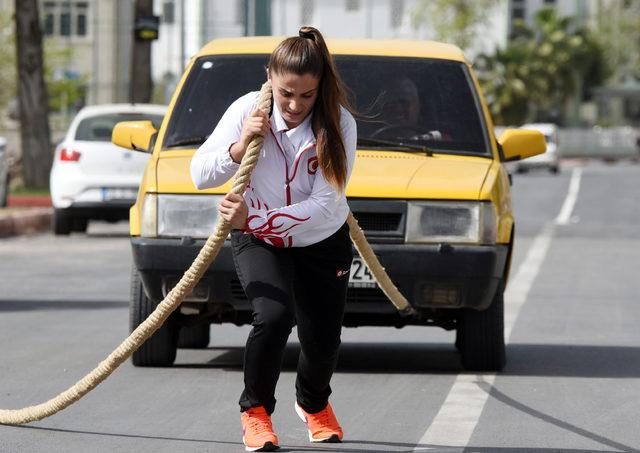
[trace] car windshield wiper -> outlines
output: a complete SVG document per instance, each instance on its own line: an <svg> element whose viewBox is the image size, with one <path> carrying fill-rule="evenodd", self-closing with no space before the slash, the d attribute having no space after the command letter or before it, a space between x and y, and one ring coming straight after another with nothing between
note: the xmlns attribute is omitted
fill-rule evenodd
<svg viewBox="0 0 640 453"><path fill-rule="evenodd" d="M173 147L180 146L193 145L197 144L199 145L203 143L208 137L208 136L198 136L182 138L171 142L167 147Z"/></svg>
<svg viewBox="0 0 640 453"><path fill-rule="evenodd" d="M402 142L389 141L376 138L372 137L358 137L357 141L358 145L369 146L383 147L396 150L409 151L416 151L425 153L428 157L433 155L433 151L428 147L423 145L417 144L413 144Z"/></svg>

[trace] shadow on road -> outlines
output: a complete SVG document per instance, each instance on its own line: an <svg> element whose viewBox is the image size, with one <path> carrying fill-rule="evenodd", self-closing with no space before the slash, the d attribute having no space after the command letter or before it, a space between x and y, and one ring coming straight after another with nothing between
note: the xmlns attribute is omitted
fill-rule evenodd
<svg viewBox="0 0 640 453"><path fill-rule="evenodd" d="M608 378L627 378L640 377L639 347L575 345L513 344L507 346L508 361L506 367L499 375L504 376L581 377ZM453 345L428 343L344 343L341 347L337 372L402 373L456 374L464 371L461 366L460 357ZM204 368L211 367L238 370L242 368L244 347L214 347L201 351L191 351L184 361L179 353L177 367L192 368ZM298 344L288 344L285 353L283 369L289 371L295 370L300 350Z"/></svg>
<svg viewBox="0 0 640 453"><path fill-rule="evenodd" d="M75 301L67 300L4 300L0 299L0 312L35 311L79 310L87 310L125 308L129 305L128 301L90 300L79 300Z"/></svg>
<svg viewBox="0 0 640 453"><path fill-rule="evenodd" d="M308 452L325 452L329 451L336 452L353 453L357 452L378 453L394 452L399 453L408 453L416 451L424 451L432 453L448 453L470 451L477 453L549 453L553 452L574 453L606 453L612 450L540 448L496 447L475 447L471 446L457 447L409 443L405 442L360 440L356 439L349 439L341 444L328 444L315 446L311 445L291 445L281 444L280 452L293 452L297 451ZM190 443L202 443L226 446L236 451L243 450L241 442L222 441L222 440L162 436L126 433L74 430L39 426L24 426L8 427L0 426L0 430L5 429L31 430L103 437L116 437L120 438L174 441ZM636 451L634 450L626 450L622 451Z"/></svg>

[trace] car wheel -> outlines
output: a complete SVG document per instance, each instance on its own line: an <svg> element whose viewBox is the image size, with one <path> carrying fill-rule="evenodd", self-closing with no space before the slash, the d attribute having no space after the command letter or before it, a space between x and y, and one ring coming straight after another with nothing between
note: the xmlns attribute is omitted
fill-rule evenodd
<svg viewBox="0 0 640 453"><path fill-rule="evenodd" d="M172 314L159 329L140 346L132 355L132 361L135 366L171 366L175 360L176 354L178 335L178 327ZM131 331L138 327L155 309L157 304L146 296L140 277L136 269L133 267L131 277L130 316L130 327Z"/></svg>
<svg viewBox="0 0 640 453"><path fill-rule="evenodd" d="M69 213L69 212L63 209L54 209L52 220L52 228L55 235L69 235L72 230L72 221L73 219Z"/></svg>
<svg viewBox="0 0 640 453"><path fill-rule="evenodd" d="M83 233L86 232L88 224L88 219L85 217L75 217L72 222L72 226L71 227L72 231L77 232Z"/></svg>
<svg viewBox="0 0 640 453"><path fill-rule="evenodd" d="M549 167L549 171L553 174L558 174L559 172L559 167L557 165Z"/></svg>
<svg viewBox="0 0 640 453"><path fill-rule="evenodd" d="M462 364L465 369L471 371L499 371L505 366L506 360L504 333L504 302L503 298L504 286L501 281L491 304L486 310L480 311L472 309L463 309L458 319L459 324L457 330L456 344L462 356Z"/></svg>
<svg viewBox="0 0 640 453"><path fill-rule="evenodd" d="M204 349L209 345L210 339L210 324L206 322L207 323L190 326L183 326L180 330L178 341L178 348L197 349Z"/></svg>
<svg viewBox="0 0 640 453"><path fill-rule="evenodd" d="M5 175L4 180L3 182L1 178L0 179L0 207L6 207L7 205L9 190L9 180L8 175Z"/></svg>

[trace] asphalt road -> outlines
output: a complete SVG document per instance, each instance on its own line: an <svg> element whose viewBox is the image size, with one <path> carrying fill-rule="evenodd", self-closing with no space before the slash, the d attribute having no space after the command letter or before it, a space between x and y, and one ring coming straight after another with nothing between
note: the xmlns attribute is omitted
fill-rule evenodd
<svg viewBox="0 0 640 453"><path fill-rule="evenodd" d="M511 280L506 297L507 313L508 365L502 374L463 374L451 334L434 328L362 328L345 330L339 365L334 378L332 402L347 434L341 445L309 445L304 427L293 413L296 343L291 341L276 395L279 401L273 420L284 451L391 452L589 452L640 451L640 275L640 165L567 164L557 177L543 172L514 176L513 198L517 221L517 238ZM16 408L39 403L67 388L104 358L128 333L128 289L131 260L126 225L91 224L89 234L61 238L45 235L0 240L0 408ZM134 368L128 361L88 396L52 418L20 427L0 426L0 452L243 452L237 403L242 384L241 356L248 327L213 326L211 347L203 351L179 350L176 367L166 369Z"/></svg>

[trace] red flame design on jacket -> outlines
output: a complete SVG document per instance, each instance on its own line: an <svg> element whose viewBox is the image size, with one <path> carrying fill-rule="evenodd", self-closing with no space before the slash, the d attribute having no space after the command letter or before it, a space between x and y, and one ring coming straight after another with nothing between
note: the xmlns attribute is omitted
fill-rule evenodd
<svg viewBox="0 0 640 453"><path fill-rule="evenodd" d="M303 222L309 220L310 217L304 218L300 218L284 213L276 213L268 217L265 223L253 229L249 226L252 220L261 217L257 215L248 216L247 221L247 227L245 231L254 235L258 238L269 242L278 247L285 247L284 238L288 236L288 232L293 228L299 225ZM281 222L276 224L276 220L281 218L291 219L296 222L288 226L285 225L285 222Z"/></svg>

